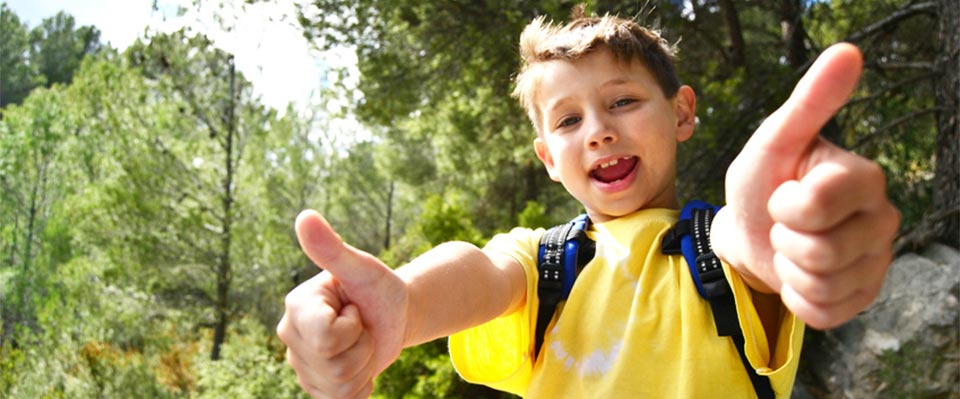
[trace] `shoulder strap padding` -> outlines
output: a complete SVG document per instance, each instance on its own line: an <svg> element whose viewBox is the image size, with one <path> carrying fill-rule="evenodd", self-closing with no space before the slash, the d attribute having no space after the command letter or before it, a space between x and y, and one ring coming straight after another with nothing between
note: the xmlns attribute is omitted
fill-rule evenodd
<svg viewBox="0 0 960 399"><path fill-rule="evenodd" d="M756 393L759 399L776 398L768 377L757 374L750 364L745 352L745 339L740 327L734 296L722 268L722 264L710 245L710 230L714 216L721 208L701 201L691 201L685 205L675 226L664 237L661 251L665 254L682 254L686 260L698 292L710 304L718 336L727 336L731 337Z"/></svg>
<svg viewBox="0 0 960 399"><path fill-rule="evenodd" d="M538 253L538 292L539 304L537 320L535 331L535 357L540 352L547 327L553 316L560 301L567 299L579 272L595 255L595 243L587 237L586 232L590 224L589 218L584 213L567 223L548 229L541 238Z"/></svg>

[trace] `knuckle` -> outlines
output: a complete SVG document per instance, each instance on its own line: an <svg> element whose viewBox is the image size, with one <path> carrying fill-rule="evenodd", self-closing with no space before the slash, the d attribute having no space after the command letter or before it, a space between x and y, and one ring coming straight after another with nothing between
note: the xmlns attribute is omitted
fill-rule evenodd
<svg viewBox="0 0 960 399"><path fill-rule="evenodd" d="M886 188L886 177L884 171L880 165L874 162L870 161L865 161L863 168L864 178L870 183L876 184L879 188Z"/></svg>
<svg viewBox="0 0 960 399"><path fill-rule="evenodd" d="M809 270L816 272L822 272L830 269L831 266L835 264L837 257L836 253L832 246L827 245L823 245L815 248L809 248L802 254L800 262Z"/></svg>
<svg viewBox="0 0 960 399"><path fill-rule="evenodd" d="M805 206L801 207L799 217L804 220L804 225L821 227L830 224L833 217L830 213L825 211L833 208L834 201L832 197L832 193L827 192L823 190L811 190L808 197L808 201Z"/></svg>
<svg viewBox="0 0 960 399"><path fill-rule="evenodd" d="M895 235L899 229L902 221L902 213L891 203L887 202L886 211L886 216L882 219L888 221L888 226L886 231L891 237Z"/></svg>
<svg viewBox="0 0 960 399"><path fill-rule="evenodd" d="M315 350L318 355L324 358L333 358L341 354L345 348L350 346L348 342L345 342L344 338L332 333L326 329L316 342L315 346Z"/></svg>
<svg viewBox="0 0 960 399"><path fill-rule="evenodd" d="M798 267L809 272L820 272L831 269L829 267L840 260L840 249L837 244L827 237L811 234L798 233L778 224L773 227L771 234L771 243L776 250L785 256Z"/></svg>
<svg viewBox="0 0 960 399"><path fill-rule="evenodd" d="M372 383L373 382L368 382L364 387L359 396L357 397L362 398L366 398L370 397L373 393L374 391L374 387Z"/></svg>
<svg viewBox="0 0 960 399"><path fill-rule="evenodd" d="M326 370L327 375L333 383L342 385L350 382L354 376L351 365L344 362L333 362Z"/></svg>
<svg viewBox="0 0 960 399"><path fill-rule="evenodd" d="M352 398L354 393L359 385L355 382L351 383L343 383L331 382L323 384L315 384L311 381L306 380L298 377L298 383L304 391L306 391L312 398L319 399L339 399Z"/></svg>
<svg viewBox="0 0 960 399"><path fill-rule="evenodd" d="M333 339L326 338L318 341L317 345L315 350L318 355L323 358L330 358L334 357L339 354L336 347L338 347Z"/></svg>
<svg viewBox="0 0 960 399"><path fill-rule="evenodd" d="M820 304L829 303L833 299L835 290L821 278L816 276L803 280L805 281L797 281L793 282L795 291L805 300L813 304Z"/></svg>
<svg viewBox="0 0 960 399"><path fill-rule="evenodd" d="M291 328L286 321L286 318L283 318L276 328L276 333L280 340L286 344L288 344L292 340L292 336L293 332Z"/></svg>
<svg viewBox="0 0 960 399"><path fill-rule="evenodd" d="M794 240L793 245L795 249L792 257L795 264L808 272L821 273L830 270L831 266L838 261L838 249L831 243L819 238L810 237L805 239L800 239Z"/></svg>
<svg viewBox="0 0 960 399"><path fill-rule="evenodd" d="M284 300L284 305L285 309L289 312L294 311L299 308L300 300L300 296L297 291L298 290L293 290L285 295Z"/></svg>
<svg viewBox="0 0 960 399"><path fill-rule="evenodd" d="M802 227L806 229L815 229L823 225L828 222L830 217L829 213L823 210L831 209L832 200L830 191L819 186L815 185L798 189L792 193L792 197L787 201L791 204L786 211L781 211L780 217L787 222L793 227Z"/></svg>
<svg viewBox="0 0 960 399"><path fill-rule="evenodd" d="M331 398L344 399L348 399L352 398L357 397L357 393L364 387L360 384L365 384L365 381L349 381L351 382L337 383L331 384L334 386Z"/></svg>
<svg viewBox="0 0 960 399"><path fill-rule="evenodd" d="M308 381L303 377L298 374L297 379L298 385L313 398L325 398L327 397L319 388L315 386L309 381Z"/></svg>

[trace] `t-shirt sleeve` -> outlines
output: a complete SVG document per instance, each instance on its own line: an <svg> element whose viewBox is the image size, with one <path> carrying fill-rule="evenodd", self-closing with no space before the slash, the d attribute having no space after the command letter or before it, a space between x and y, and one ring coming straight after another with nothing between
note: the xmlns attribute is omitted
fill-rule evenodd
<svg viewBox="0 0 960 399"><path fill-rule="evenodd" d="M734 294L741 327L744 335L747 358L760 375L765 375L769 377L773 388L778 393L778 397L785 395L788 397L794 383L799 361L805 327L803 322L781 304L778 331L773 345L769 345L767 336L754 304L751 289L737 272L732 270L728 265L724 264L724 270Z"/></svg>
<svg viewBox="0 0 960 399"><path fill-rule="evenodd" d="M486 385L499 390L521 395L526 391L533 367L533 334L537 305L537 296L529 294L537 292L536 253L544 229L533 230L521 228L515 228L510 233L497 235L484 247L484 251L510 256L522 265L526 273L527 285L527 293L523 305L515 311L475 327L451 335L449 339L449 349L453 364L459 374L467 381Z"/></svg>

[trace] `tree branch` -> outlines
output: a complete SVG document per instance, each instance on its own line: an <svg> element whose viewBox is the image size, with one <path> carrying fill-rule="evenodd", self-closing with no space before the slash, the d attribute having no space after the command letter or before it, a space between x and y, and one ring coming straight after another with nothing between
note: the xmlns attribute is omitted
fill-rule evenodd
<svg viewBox="0 0 960 399"><path fill-rule="evenodd" d="M883 135L887 131L899 125L924 115L937 112L944 111L944 109L940 107L931 107L933 108L928 108L917 110L902 116L894 120L866 136L860 138L850 149L852 151L859 149L868 142Z"/></svg>
<svg viewBox="0 0 960 399"><path fill-rule="evenodd" d="M916 15L923 13L931 15L935 15L937 6L935 2L931 1L927 2L914 4L908 4L899 10L879 21L845 38L844 41L855 43L860 41L880 31L885 30L891 26L899 23L904 20Z"/></svg>
<svg viewBox="0 0 960 399"><path fill-rule="evenodd" d="M936 237L937 232L936 225L941 221L960 213L960 205L955 207L944 209L930 216L925 218L911 228L901 233L894 242L894 252L895 256L908 251L915 251L931 243Z"/></svg>
<svg viewBox="0 0 960 399"><path fill-rule="evenodd" d="M876 93L863 97L855 98L849 101L845 106L846 107L873 100L884 96L888 93L896 90L900 88L923 80L932 78L938 75L937 73L933 72L920 74L896 83Z"/></svg>
<svg viewBox="0 0 960 399"><path fill-rule="evenodd" d="M933 62L919 61L917 62L869 62L864 64L865 69L866 68L882 70L899 69L915 69L927 71L933 71L935 70Z"/></svg>
<svg viewBox="0 0 960 399"><path fill-rule="evenodd" d="M5 191L9 193L10 196L14 201L18 209L24 205L24 200L23 195L12 186L5 176L0 176L0 181Z"/></svg>

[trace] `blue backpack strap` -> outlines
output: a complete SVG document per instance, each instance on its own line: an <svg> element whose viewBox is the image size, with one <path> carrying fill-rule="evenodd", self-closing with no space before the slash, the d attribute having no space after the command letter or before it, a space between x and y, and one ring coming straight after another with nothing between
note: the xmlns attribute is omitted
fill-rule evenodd
<svg viewBox="0 0 960 399"><path fill-rule="evenodd" d="M663 241L662 252L666 254L682 254L686 260L698 291L703 298L708 299L723 295L729 291L720 261L713 252L709 242L710 228L713 217L721 207L712 205L698 200L694 200L687 203L681 211L677 224L668 232Z"/></svg>
<svg viewBox="0 0 960 399"><path fill-rule="evenodd" d="M745 351L745 340L740 327L733 294L724 274L720 260L713 251L710 242L710 230L714 216L721 208L702 201L695 200L686 204L682 210L678 222L664 237L661 250L665 254L682 254L686 260L697 289L700 295L710 303L718 336L729 336L733 340L745 369L759 399L776 398L768 377L757 374L747 359Z"/></svg>
<svg viewBox="0 0 960 399"><path fill-rule="evenodd" d="M582 268L595 256L595 242L587 237L586 232L591 223L586 214L583 214L567 223L548 229L541 238L538 253L538 291L539 305L535 335L535 356L539 355L547 326L552 318L558 304L568 298L576 278Z"/></svg>

